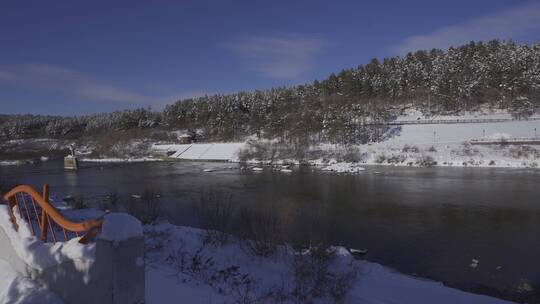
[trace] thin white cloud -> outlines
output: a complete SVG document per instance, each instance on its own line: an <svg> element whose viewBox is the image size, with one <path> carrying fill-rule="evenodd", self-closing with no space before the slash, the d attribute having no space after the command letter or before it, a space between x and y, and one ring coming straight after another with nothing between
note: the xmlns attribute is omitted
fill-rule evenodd
<svg viewBox="0 0 540 304"><path fill-rule="evenodd" d="M192 96L188 94L200 95L200 92L189 92L176 94L169 96L150 96L117 86L104 83L97 80L81 72L72 69L46 64L22 64L0 67L0 84L9 85L35 91L44 90L57 92L66 96L71 97L75 101L88 102L86 101L99 102L111 102L127 104L139 106L152 106L161 107L166 104L175 102L179 96L181 97Z"/></svg>
<svg viewBox="0 0 540 304"><path fill-rule="evenodd" d="M529 2L523 5L491 15L483 16L473 20L460 24L444 27L428 34L416 35L407 38L401 43L391 48L396 54L404 54L410 51L415 51L420 49L443 48L460 45L475 40L508 39L515 39L523 37L525 35L540 34L540 2L537 1L533 2Z"/></svg>
<svg viewBox="0 0 540 304"><path fill-rule="evenodd" d="M283 35L285 36L261 37L249 37L225 44L224 47L238 55L245 61L251 69L264 76L272 78L283 79L295 79L310 71L314 66L316 57L326 44L322 39L314 37L301 35Z"/></svg>
<svg viewBox="0 0 540 304"><path fill-rule="evenodd" d="M0 81L3 80L13 80L15 77L16 76L8 72L4 71L0 71Z"/></svg>

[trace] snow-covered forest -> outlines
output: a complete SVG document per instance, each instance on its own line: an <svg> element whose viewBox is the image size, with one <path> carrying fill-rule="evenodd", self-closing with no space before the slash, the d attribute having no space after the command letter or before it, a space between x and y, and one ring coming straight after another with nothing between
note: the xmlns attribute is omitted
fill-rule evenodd
<svg viewBox="0 0 540 304"><path fill-rule="evenodd" d="M517 44L513 42L493 40L486 43L476 42L447 50L433 49L429 51L422 50L399 57L386 58L381 61L375 58L368 64L344 70L323 80L287 88L277 88L180 100L159 112L148 109L140 109L73 117L38 116L34 115L0 115L0 137L7 139L39 137L60 138L72 138L89 137L109 132L113 130L119 131L148 129L153 130L189 129L197 130L203 140L219 140L226 141L239 140L251 135L269 139L280 139L288 143L304 144L327 142L340 144L363 143L377 140L385 127L376 123L394 119L404 105L413 105L422 109L427 114L453 113L474 109L480 105L496 108L507 109L519 118L525 118L534 113L540 101L540 44Z"/></svg>

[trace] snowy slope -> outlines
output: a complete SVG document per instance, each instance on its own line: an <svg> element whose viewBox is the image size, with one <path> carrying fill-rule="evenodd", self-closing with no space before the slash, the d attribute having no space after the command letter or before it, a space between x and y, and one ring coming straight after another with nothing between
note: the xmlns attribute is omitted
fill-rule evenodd
<svg viewBox="0 0 540 304"><path fill-rule="evenodd" d="M232 161L237 160L237 154L244 144L245 143L210 143L208 144L190 144L168 145L154 145L153 149L158 152L163 151L177 151L169 157L175 159L196 160L209 160Z"/></svg>
<svg viewBox="0 0 540 304"><path fill-rule="evenodd" d="M399 135L388 139L380 144L398 145L411 144L420 144L425 145L429 144L452 143L459 143L473 139L481 139L485 136L488 137L494 134L501 133L509 134L516 138L532 138L536 135L534 129L537 128L537 136L540 136L540 120L531 120L529 121L515 121L491 123L469 123L447 124L402 125L396 128L400 128Z"/></svg>
<svg viewBox="0 0 540 304"><path fill-rule="evenodd" d="M475 111L464 111L460 113L445 115L438 115L428 116L423 113L418 109L411 107L404 110L397 116L396 121L417 121L421 122L426 121L453 120L487 119L502 119L509 120L513 119L512 114L508 110L504 109L481 108ZM535 114L531 116L532 119L536 119L540 118L540 114Z"/></svg>

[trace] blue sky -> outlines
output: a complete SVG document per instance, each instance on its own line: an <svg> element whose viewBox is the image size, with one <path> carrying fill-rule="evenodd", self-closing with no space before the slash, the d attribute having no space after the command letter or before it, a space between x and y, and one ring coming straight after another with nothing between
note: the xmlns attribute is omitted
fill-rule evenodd
<svg viewBox="0 0 540 304"><path fill-rule="evenodd" d="M293 85L327 77L330 73L369 62L372 57L382 58L420 49L458 45L473 40L506 39L511 38L519 42L540 42L540 1L500 0L470 1L461 0L447 1L256 1L208 0L190 1L0 1L0 113L82 114L148 106L158 109L181 98L211 94Z"/></svg>

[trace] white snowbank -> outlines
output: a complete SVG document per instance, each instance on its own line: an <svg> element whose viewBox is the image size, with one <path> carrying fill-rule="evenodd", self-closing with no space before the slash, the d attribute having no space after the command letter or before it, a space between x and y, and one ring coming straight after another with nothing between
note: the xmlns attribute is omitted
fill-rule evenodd
<svg viewBox="0 0 540 304"><path fill-rule="evenodd" d="M30 279L22 276L18 273L5 261L0 259L0 304L59 304L63 303L57 296L36 283Z"/></svg>
<svg viewBox="0 0 540 304"><path fill-rule="evenodd" d="M73 261L77 269L87 269L90 264L94 262L95 256L95 244L88 244L84 245L79 243L79 238L74 238L66 242L57 242L53 244L40 241L37 237L33 236L27 224L21 217L17 208L14 208L14 213L20 229L16 232L10 220L8 206L4 205L0 205L0 226L8 237L12 246L19 257L29 266L39 271L46 269L57 264L69 261Z"/></svg>
<svg viewBox="0 0 540 304"><path fill-rule="evenodd" d="M111 241L121 241L136 237L142 237L143 231L140 221L134 217L128 214L124 213L112 213L105 215L101 233L98 238Z"/></svg>

